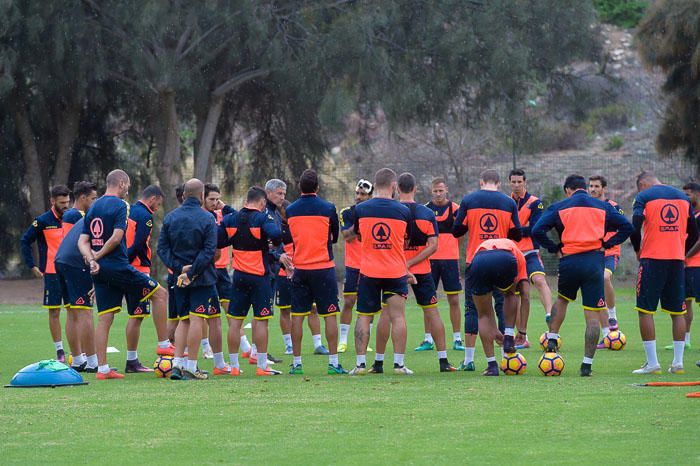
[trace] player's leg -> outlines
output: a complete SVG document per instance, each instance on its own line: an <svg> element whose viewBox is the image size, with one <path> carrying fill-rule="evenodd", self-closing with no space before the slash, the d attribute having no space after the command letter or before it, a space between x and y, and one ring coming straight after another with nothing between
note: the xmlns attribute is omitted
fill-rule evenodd
<svg viewBox="0 0 700 466"><path fill-rule="evenodd" d="M386 305L385 312L388 312L391 322L391 334L394 353L394 372L398 374L409 375L413 372L406 367L404 361L406 345L407 329L405 314L406 295L407 289L402 293L395 292L386 299Z"/></svg>
<svg viewBox="0 0 700 466"><path fill-rule="evenodd" d="M107 376L113 373L107 361L107 351L109 336L109 331L113 322L115 313L119 310L113 310L99 314L98 315L98 322L95 334L96 351L98 359L98 374L103 374ZM123 378L123 374L121 377L112 377L115 378Z"/></svg>
<svg viewBox="0 0 700 466"><path fill-rule="evenodd" d="M338 352L343 353L347 351L347 342L352 320L352 312L357 300L357 293L350 293L346 294L344 291L343 298L343 307L340 316L339 335Z"/></svg>
<svg viewBox="0 0 700 466"><path fill-rule="evenodd" d="M527 339L527 328L529 319L530 307L530 301L529 286L527 293L521 291L519 295L516 295L516 309L515 326L517 329L517 334L515 338L515 345L517 349L529 348L529 343ZM506 315L506 327L508 327L508 318Z"/></svg>
<svg viewBox="0 0 700 466"><path fill-rule="evenodd" d="M459 296L462 291L462 287L460 279L459 260L455 259L447 260L442 261L441 272L441 279L443 288L447 297L449 308L449 312L452 330L452 334L453 350L460 351L464 351L464 346L461 334L462 329L461 324L462 313Z"/></svg>
<svg viewBox="0 0 700 466"><path fill-rule="evenodd" d="M217 296L211 298L210 309L210 313L206 320L209 332L209 345L212 352L212 358L214 362L214 375L226 375L230 373L230 366L226 364L223 352L223 341L222 318L221 320L222 310L226 313L231 302L222 303Z"/></svg>
<svg viewBox="0 0 700 466"><path fill-rule="evenodd" d="M311 307L311 312L308 317L307 324L312 334L312 338L314 349L314 354L319 355L328 355L329 351L323 344L321 333L321 320L319 317L318 311L315 303Z"/></svg>
<svg viewBox="0 0 700 466"><path fill-rule="evenodd" d="M684 374L684 366L683 362L685 346L685 336L687 331L687 327L685 301L686 294L685 289L685 269L682 261L676 261L670 260L665 263L668 272L666 281L660 299L661 309L665 312L671 315L672 322L673 348L674 355L672 363L668 370L669 373L676 374Z"/></svg>
<svg viewBox="0 0 700 466"><path fill-rule="evenodd" d="M339 312L338 289L334 268L328 268L312 271L310 274L310 284L315 305L313 309L319 317L324 318L325 334L328 347L326 351L329 357L327 371L328 375L347 374L347 371L339 364L337 347L338 343L338 337L337 316Z"/></svg>
<svg viewBox="0 0 700 466"><path fill-rule="evenodd" d="M175 345L173 370L171 374L171 379L176 380L181 380L183 376L183 371L187 370L187 360L185 356L185 349L187 345L190 323L189 316L182 316L183 312L180 312L179 321L175 331Z"/></svg>
<svg viewBox="0 0 700 466"><path fill-rule="evenodd" d="M350 375L362 375L366 374L366 356L369 340L370 326L373 316L381 312L382 290L380 279L369 278L361 274L359 278L358 289L357 314L355 325L354 334L356 354L356 367L350 371Z"/></svg>
<svg viewBox="0 0 700 466"><path fill-rule="evenodd" d="M640 333L646 357L646 361L641 368L633 371L634 374L661 374L661 369L656 350L656 340L654 318L661 294L662 284L666 278L666 270L663 266L663 262L652 259L640 259L637 281L636 309L638 313Z"/></svg>
<svg viewBox="0 0 700 466"><path fill-rule="evenodd" d="M231 372L230 373L231 376L238 376L241 374L238 351L239 352L241 338L240 333L245 317L233 317L227 312L228 323L227 342L229 352Z"/></svg>
<svg viewBox="0 0 700 466"><path fill-rule="evenodd" d="M304 321L306 317L311 315L313 304L313 293L309 282L311 278L306 271L296 270L291 282L291 332L293 352L293 362L290 370L290 374L303 374L302 355L302 346Z"/></svg>
<svg viewBox="0 0 700 466"><path fill-rule="evenodd" d="M166 349L170 347L170 341L168 337L168 326L167 322L168 312L168 291L156 283L154 280L156 287L150 296L141 299L144 301L150 298L151 313L156 332L158 343L158 349Z"/></svg>
<svg viewBox="0 0 700 466"><path fill-rule="evenodd" d="M65 362L65 352L63 347L61 327L60 316L60 307L54 307L52 308L48 308L48 318L50 333L55 346L56 358L59 362Z"/></svg>
<svg viewBox="0 0 700 466"><path fill-rule="evenodd" d="M97 372L98 360L96 353L95 336L95 329L92 311L92 309L85 309L79 311L79 332L81 340L81 346L87 357L86 360L87 364L85 370L87 372Z"/></svg>
<svg viewBox="0 0 700 466"><path fill-rule="evenodd" d="M149 305L149 301L140 301L139 297L130 292L126 299L127 303L128 317L125 331L126 335L127 353L126 360L125 373L153 372L153 369L144 366L139 362L137 350L141 332L141 326L144 318L150 314Z"/></svg>
<svg viewBox="0 0 700 466"><path fill-rule="evenodd" d="M383 373L383 366L386 350L391 333L391 321L390 316L385 312L380 313L376 328L375 343L375 350L376 350L374 363L368 372L371 373Z"/></svg>
<svg viewBox="0 0 700 466"><path fill-rule="evenodd" d="M281 372L270 368L268 356L269 328L269 321L273 316L273 303L274 291L268 278L264 277L255 277L251 276L250 280L254 285L252 291L252 296L253 318L256 323L253 327L253 340L257 348L257 359L256 376L264 376L281 375ZM292 324L294 327L294 313L292 313Z"/></svg>
<svg viewBox="0 0 700 466"><path fill-rule="evenodd" d="M432 335L432 331L430 325L430 319L425 315L423 316L424 330L424 337L422 343L413 350L418 351L431 351L435 349L435 343Z"/></svg>
<svg viewBox="0 0 700 466"><path fill-rule="evenodd" d="M107 356L107 351L109 336L109 332L114 319L114 315L121 311L121 305L124 294L123 290L107 285L106 280L110 274L103 267L98 275L94 277L95 296L97 302L98 320L95 332L95 344L98 361L98 371L95 377L99 380L125 377L111 369L108 363Z"/></svg>
<svg viewBox="0 0 700 466"><path fill-rule="evenodd" d="M201 314L196 313L191 311L189 318L189 327L187 337L188 354L186 364L186 370L182 372L184 380L203 380L209 377L198 369L198 354L203 332L207 324L205 317Z"/></svg>
<svg viewBox="0 0 700 466"><path fill-rule="evenodd" d="M495 312L493 306L492 295L491 291L486 293L478 295L474 294L473 297L474 304L477 311L479 330L479 334L488 366L482 375L489 376L499 376L499 371L494 352L494 341L498 339L502 340L502 335L498 329L495 318Z"/></svg>
<svg viewBox="0 0 700 466"><path fill-rule="evenodd" d="M472 276L470 265L465 272L464 301L465 299L464 327L465 337L464 341L465 353L464 360L458 369L466 371L475 371L475 366L474 361L476 346L476 341L478 333L478 313L473 299L470 281L477 278Z"/></svg>
<svg viewBox="0 0 700 466"><path fill-rule="evenodd" d="M80 322L80 316L81 310L73 310L66 306L66 336L69 346L72 358L71 367L76 368L86 365L86 361L82 361L82 353L83 353L80 336L81 325Z"/></svg>
<svg viewBox="0 0 700 466"><path fill-rule="evenodd" d="M608 320L607 325L610 331L618 330L618 324L616 312L616 300L613 282L613 276L617 268L619 260L619 256L607 256L605 259L605 289L606 313ZM601 321L601 326L604 324Z"/></svg>
<svg viewBox="0 0 700 466"><path fill-rule="evenodd" d="M58 274L44 274L44 295L43 306L47 311L49 328L52 340L54 344L56 353L56 359L60 362L65 362L65 353L62 340L62 335L60 317L60 311L62 303L62 296L60 282Z"/></svg>

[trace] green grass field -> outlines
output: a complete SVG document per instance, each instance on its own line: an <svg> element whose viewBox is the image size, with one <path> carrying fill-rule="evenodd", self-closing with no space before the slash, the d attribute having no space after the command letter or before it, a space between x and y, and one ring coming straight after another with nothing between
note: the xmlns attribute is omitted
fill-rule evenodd
<svg viewBox="0 0 700 466"><path fill-rule="evenodd" d="M653 380L700 380L700 370L694 364L700 355L696 348L686 353L686 375L635 376L631 373L644 359L630 290L623 290L617 307L622 329L628 337L627 349L620 352L598 351L592 379L578 377L583 345L583 317L578 305L571 306L563 331L562 355L568 365L560 378L544 378L535 367L541 351L535 347L522 351L530 363L526 374L519 377L484 378L475 373L438 374L435 352L407 354L407 365L416 372L412 378L390 374L352 378L325 375L326 357L305 355L305 375L257 379L246 363L242 378L219 377L204 382L180 382L158 379L148 374L127 375L126 380L97 382L87 374L88 386L51 389L3 389L0 411L0 455L2 463L27 463L182 464L186 463L285 464L355 464L428 463L529 464L538 463L591 464L595 463L698 464L697 432L700 400L684 398L686 393L700 387L640 388L632 384ZM22 366L54 355L43 310L28 306L0 305L0 377L5 385ZM127 318L124 312L115 323L109 343L123 352L110 355L110 363L123 370L125 354L123 329ZM411 303L408 310L410 349L420 342L423 330L420 310ZM140 358L151 364L155 340L151 322L145 322ZM542 309L536 299L528 329L534 341L545 328ZM670 318L663 315L656 316L660 348L670 340ZM277 320L272 321L271 352L279 356L283 349ZM659 350L661 361L666 368L673 357L670 351ZM354 353L341 354L341 361L347 368L354 364ZM477 347L477 370L485 368L483 352ZM450 361L458 365L464 354L450 350ZM305 335L305 347L311 351L311 335ZM290 361L288 356L280 366L284 370ZM211 360L201 364L210 370Z"/></svg>

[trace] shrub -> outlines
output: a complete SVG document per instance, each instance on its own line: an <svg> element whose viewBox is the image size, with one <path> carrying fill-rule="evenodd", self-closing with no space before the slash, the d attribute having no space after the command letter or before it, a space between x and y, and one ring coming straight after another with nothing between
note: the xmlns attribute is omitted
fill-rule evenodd
<svg viewBox="0 0 700 466"><path fill-rule="evenodd" d="M618 150L624 146L624 140L621 136L617 135L614 135L608 142L604 149L607 151L611 151Z"/></svg>
<svg viewBox="0 0 700 466"><path fill-rule="evenodd" d="M634 28L640 21L649 5L649 1L631 0L594 0L594 5L602 22L609 23L626 28Z"/></svg>

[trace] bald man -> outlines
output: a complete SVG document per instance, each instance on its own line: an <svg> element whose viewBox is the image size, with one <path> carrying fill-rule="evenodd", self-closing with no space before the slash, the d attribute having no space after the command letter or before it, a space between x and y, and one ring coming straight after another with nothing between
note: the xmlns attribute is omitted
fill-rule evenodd
<svg viewBox="0 0 700 466"><path fill-rule="evenodd" d="M130 295L137 296L142 301L151 300L153 317L158 337L158 351L168 350L170 343L167 336L166 322L167 292L156 281L145 274L136 270L128 261L125 237L130 206L124 201L131 183L128 176L123 170L114 170L108 174L106 181L107 188L104 195L95 201L85 216L83 228L78 244L81 254L89 266L93 279L98 312L98 323L95 335L95 340L98 362L97 380L120 379L125 377L109 366L106 355L109 333L115 314L121 311L123 297Z"/></svg>

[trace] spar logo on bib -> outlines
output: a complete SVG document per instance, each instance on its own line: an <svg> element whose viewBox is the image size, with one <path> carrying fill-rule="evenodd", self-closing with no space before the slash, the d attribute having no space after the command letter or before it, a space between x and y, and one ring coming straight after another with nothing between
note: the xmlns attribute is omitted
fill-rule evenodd
<svg viewBox="0 0 700 466"><path fill-rule="evenodd" d="M391 249L392 245L388 241L391 235L391 229L387 223L381 222L377 222L372 228L371 234L373 238L377 243L373 244L373 249Z"/></svg>
<svg viewBox="0 0 700 466"><path fill-rule="evenodd" d="M483 233L479 235L479 238L483 240L489 239L498 238L498 235L494 233L498 227L498 220L495 214L487 213L482 215L479 221L480 228Z"/></svg>
<svg viewBox="0 0 700 466"><path fill-rule="evenodd" d="M103 246L105 240L101 239L104 233L104 226L101 218L94 218L90 224L90 230L92 238L91 242L93 246Z"/></svg>
<svg viewBox="0 0 700 466"><path fill-rule="evenodd" d="M671 204L665 204L661 210L660 215L662 222L667 225L661 225L659 228L661 232L675 232L679 231L679 227L677 223L679 219L679 210L675 205Z"/></svg>

